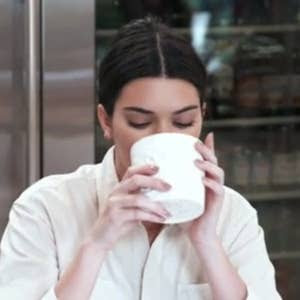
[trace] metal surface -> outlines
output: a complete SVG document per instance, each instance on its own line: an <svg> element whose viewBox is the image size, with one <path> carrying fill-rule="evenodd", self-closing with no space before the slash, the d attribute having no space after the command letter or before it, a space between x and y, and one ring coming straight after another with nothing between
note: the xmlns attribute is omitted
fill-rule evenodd
<svg viewBox="0 0 300 300"><path fill-rule="evenodd" d="M43 59L43 111L44 127L43 136L44 156L43 163L44 175L73 171L78 165L94 162L94 113L95 109L94 82L94 68L95 63L94 52L95 27L94 22L94 0L83 1L79 0L72 1L68 0L53 0L51 1L43 1L43 34L44 38L43 43L44 48Z"/></svg>
<svg viewBox="0 0 300 300"><path fill-rule="evenodd" d="M81 164L94 162L94 33L94 1L72 1L68 0L60 1L44 1L42 6L40 0L0 0L0 165L0 237L7 222L8 212L13 202L26 187L44 175L71 171ZM44 112L44 123L40 120ZM42 97L45 101L42 108ZM44 163L44 172L41 170ZM43 130L43 141L41 134Z"/></svg>
<svg viewBox="0 0 300 300"><path fill-rule="evenodd" d="M24 1L16 0L1 0L0 3L0 98L0 237L7 221L8 212L11 205L21 192L27 185L27 172L28 168L27 163L27 109L24 85L25 63L24 49L25 49L23 29L25 25L24 14Z"/></svg>
<svg viewBox="0 0 300 300"><path fill-rule="evenodd" d="M28 64L27 65L27 81L28 125L28 164L29 162L28 176L29 184L31 184L38 180L41 176L41 114L40 103L41 105L40 84L41 84L40 77L40 31L41 27L40 20L41 16L40 11L40 0L28 0L26 7L26 22L25 31L26 51L25 51Z"/></svg>

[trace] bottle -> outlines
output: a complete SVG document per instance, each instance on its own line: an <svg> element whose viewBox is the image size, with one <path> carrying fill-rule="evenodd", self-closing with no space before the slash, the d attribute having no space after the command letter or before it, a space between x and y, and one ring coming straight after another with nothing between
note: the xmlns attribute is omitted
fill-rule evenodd
<svg viewBox="0 0 300 300"><path fill-rule="evenodd" d="M298 3L296 3L300 0L291 0L287 1L277 0L271 0L270 3L271 21L272 19L273 24L292 24L296 22L297 21L298 9Z"/></svg>
<svg viewBox="0 0 300 300"><path fill-rule="evenodd" d="M212 86L214 90L214 95L216 99L218 116L221 118L232 117L235 113L236 110L233 104L232 98L233 96L234 78L232 66L229 64L224 63L220 63L219 68L215 70L215 71L212 75Z"/></svg>
<svg viewBox="0 0 300 300"><path fill-rule="evenodd" d="M294 1L298 1L297 14L296 16L296 20L299 24L300 22L300 2L297 0Z"/></svg>
<svg viewBox="0 0 300 300"><path fill-rule="evenodd" d="M251 154L250 150L242 146L235 146L234 151L232 163L232 172L231 176L233 185L240 189L245 190L249 187L250 179L251 161L250 163L251 156Z"/></svg>
<svg viewBox="0 0 300 300"><path fill-rule="evenodd" d="M229 185L228 186L232 184L231 172L232 152L231 147L225 143L221 146L223 147L216 150L216 154L218 159L218 163L221 168L222 168L225 174L225 185Z"/></svg>
<svg viewBox="0 0 300 300"><path fill-rule="evenodd" d="M235 91L236 101L239 117L257 117L260 113L259 109L260 107L260 92L259 77L252 75L245 75L247 76L242 76L236 79Z"/></svg>
<svg viewBox="0 0 300 300"><path fill-rule="evenodd" d="M277 137L273 146L274 152L273 150L272 159L273 168L272 177L272 185L276 186L289 185L293 184L295 177L295 173L294 152L291 148L292 142L292 138L291 134L292 134L290 126L284 125L279 130Z"/></svg>
<svg viewBox="0 0 300 300"><path fill-rule="evenodd" d="M96 0L95 6L96 12L96 29L107 29L118 28L123 25L127 21L125 17L124 11L121 7L120 2L117 0L112 1L110 0Z"/></svg>
<svg viewBox="0 0 300 300"><path fill-rule="evenodd" d="M207 1L191 0L188 0L183 2L187 2L188 6L194 10L196 10L204 12L208 12L211 16L211 24L214 26L228 26L233 24L234 22L234 0L213 0Z"/></svg>
<svg viewBox="0 0 300 300"><path fill-rule="evenodd" d="M296 168L295 177L295 182L298 186L300 183L300 149L297 149L297 151L295 157L295 170Z"/></svg>
<svg viewBox="0 0 300 300"><path fill-rule="evenodd" d="M245 25L264 24L269 22L269 0L256 0L248 1L240 0L236 0L235 3L234 9L235 13L235 20L238 26L239 25Z"/></svg>
<svg viewBox="0 0 300 300"><path fill-rule="evenodd" d="M252 169L251 178L252 186L256 189L265 189L269 186L270 182L270 160L266 152L265 152L258 150L253 153L252 160Z"/></svg>
<svg viewBox="0 0 300 300"><path fill-rule="evenodd" d="M293 249L293 243L292 245L293 240L292 236L294 235L292 228L292 222L294 218L293 213L293 209L292 211L291 206L286 203L281 203L280 206L278 219L277 219L280 225L280 229L278 231L279 248L279 252L285 252L292 251Z"/></svg>
<svg viewBox="0 0 300 300"><path fill-rule="evenodd" d="M265 113L272 115L276 115L281 114L283 110L287 108L286 97L285 93L287 84L287 76L283 75L275 74L269 74L261 77L261 89L262 93L261 94L263 101L262 105Z"/></svg>
<svg viewBox="0 0 300 300"><path fill-rule="evenodd" d="M297 184L299 188L300 186L300 128L299 126L295 128L293 137L295 142L295 148L294 146L295 156L295 184Z"/></svg>
<svg viewBox="0 0 300 300"><path fill-rule="evenodd" d="M235 88L237 105L240 111L248 116L264 115L269 114L270 109L277 111L284 100L284 95L286 83L286 71L287 67L285 55L286 51L285 46L273 37L260 34L247 37L245 37L237 48L235 66Z"/></svg>
<svg viewBox="0 0 300 300"><path fill-rule="evenodd" d="M292 50L292 61L293 69L291 77L291 87L290 85L291 92L292 104L295 115L296 114L300 113L300 45L297 44L299 43L295 43L294 47ZM299 5L299 18L300 16L300 3Z"/></svg>

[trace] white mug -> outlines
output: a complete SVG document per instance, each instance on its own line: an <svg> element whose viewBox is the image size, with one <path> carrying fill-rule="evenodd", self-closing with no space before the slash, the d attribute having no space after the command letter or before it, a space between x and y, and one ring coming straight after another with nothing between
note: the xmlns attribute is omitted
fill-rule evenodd
<svg viewBox="0 0 300 300"><path fill-rule="evenodd" d="M131 165L140 165L153 164L159 167L158 172L153 176L161 179L172 185L171 189L165 192L144 189L143 193L153 201L157 201L161 202L171 215L164 223L169 224L185 222L196 218L202 214L204 210L205 200L205 188L203 182L204 172L198 169L194 163L195 159L203 159L195 147L195 143L200 140L190 135L177 133L159 133L144 137L133 144L130 150Z"/></svg>

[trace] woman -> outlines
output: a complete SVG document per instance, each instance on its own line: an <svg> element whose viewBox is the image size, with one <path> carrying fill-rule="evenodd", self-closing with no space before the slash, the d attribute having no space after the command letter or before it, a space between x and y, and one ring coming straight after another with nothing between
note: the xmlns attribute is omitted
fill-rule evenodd
<svg viewBox="0 0 300 300"><path fill-rule="evenodd" d="M198 299L250 299L281 299L276 290L274 276L274 269L268 257L262 229L258 225L256 212L240 194L224 186L224 172L219 166L215 155L213 135L209 133L204 144L198 143L194 145L205 161L194 165L205 172L206 206L204 214L197 219L185 224L163 226L163 221L170 215L161 204L149 201L140 192L141 187L166 191L171 188L169 184L151 176L158 170L157 166L146 165L141 167L130 167L129 150L134 142L145 136L160 132L178 132L200 137L205 109L204 100L206 77L203 65L188 42L172 33L170 29L153 18L148 17L130 23L121 28L113 43L110 51L101 63L99 77L99 95L98 118L106 138L115 144L106 154L101 164L82 166L73 173L46 177L27 189L14 204L10 214L10 220L1 243L0 278L0 299L125 299Z"/></svg>

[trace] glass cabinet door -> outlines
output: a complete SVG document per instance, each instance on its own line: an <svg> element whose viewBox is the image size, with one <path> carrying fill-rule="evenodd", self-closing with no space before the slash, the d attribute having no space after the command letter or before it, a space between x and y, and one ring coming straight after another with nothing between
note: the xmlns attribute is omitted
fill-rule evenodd
<svg viewBox="0 0 300 300"><path fill-rule="evenodd" d="M119 27L132 19L142 17L149 13L159 16L180 34L187 37L205 63L209 77L209 85L207 93L208 112L201 138L211 131L215 133L217 155L226 175L226 184L242 193L258 211L260 223L264 229L268 250L276 269L278 288L284 299L295 300L299 298L300 264L300 171L300 2L296 0L248 0L216 0L204 1L194 0L158 1L136 0L96 0L96 59L98 65L110 46L111 39ZM101 138L100 130L97 126L96 159L100 162L109 145Z"/></svg>

